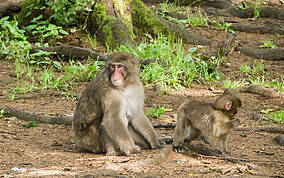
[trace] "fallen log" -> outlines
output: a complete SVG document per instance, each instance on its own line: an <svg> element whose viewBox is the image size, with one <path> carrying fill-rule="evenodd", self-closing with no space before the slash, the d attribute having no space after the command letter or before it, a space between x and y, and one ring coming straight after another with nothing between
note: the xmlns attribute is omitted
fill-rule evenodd
<svg viewBox="0 0 284 178"><path fill-rule="evenodd" d="M249 48L245 48L239 47L241 48L236 48L236 51L240 51L242 53L246 55L257 59L272 60L284 60L284 49L261 49Z"/></svg>
<svg viewBox="0 0 284 178"><path fill-rule="evenodd" d="M244 93L258 94L267 97L276 98L278 97L283 98L284 96L284 92L280 92L274 89L269 88L265 88L261 86L257 85L252 85L250 86L234 88L228 88L223 92L228 92L239 93L243 92Z"/></svg>

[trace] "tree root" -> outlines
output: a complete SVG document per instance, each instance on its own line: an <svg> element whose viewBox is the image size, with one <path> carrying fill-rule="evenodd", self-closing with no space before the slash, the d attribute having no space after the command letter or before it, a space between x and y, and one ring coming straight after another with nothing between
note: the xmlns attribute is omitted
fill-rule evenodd
<svg viewBox="0 0 284 178"><path fill-rule="evenodd" d="M25 0L20 0L16 1L12 0L5 0L7 1L3 1L1 2L0 0L0 18L7 15L12 15L14 13L19 12L21 8L20 9L20 4Z"/></svg>
<svg viewBox="0 0 284 178"><path fill-rule="evenodd" d="M227 33L226 38L223 42L223 43L220 47L218 53L219 55L223 56L227 56L229 52L230 47L233 42L235 38L235 35L231 33Z"/></svg>
<svg viewBox="0 0 284 178"><path fill-rule="evenodd" d="M60 91L47 91L43 92L39 91L40 92L34 92L31 94L21 95L17 95L17 97L15 97L15 100L24 99L34 99L40 97L53 96L57 97L70 96L75 96L77 99L78 97L72 94L67 93ZM0 97L0 99L9 99L6 97Z"/></svg>
<svg viewBox="0 0 284 178"><path fill-rule="evenodd" d="M58 116L52 117L39 115L33 114L23 111L17 109L12 107L6 107L0 106L0 110L5 110L4 115L11 117L16 117L19 119L26 121L35 121L40 123L44 123L56 125L71 125L72 123L72 118L68 117Z"/></svg>
<svg viewBox="0 0 284 178"><path fill-rule="evenodd" d="M174 123L169 123L163 122L165 123L159 122L161 123L154 123L152 124L154 128L161 128L159 127L166 128L174 128L176 124Z"/></svg>
<svg viewBox="0 0 284 178"><path fill-rule="evenodd" d="M242 9L237 6L232 6L228 8L219 9L215 9L213 15L218 16L229 16L241 18L253 18L254 16L255 9L251 7L252 8ZM259 17L264 18L274 18L282 20L284 20L284 10L282 9L277 8L273 7L263 7L261 8L257 8L257 9L259 13ZM212 8L209 8L205 10L205 14L208 10L208 12L212 11Z"/></svg>
<svg viewBox="0 0 284 178"><path fill-rule="evenodd" d="M268 26L257 26L245 24L237 23L233 23L231 26L234 30L243 32L252 33L261 33L274 34L278 34L283 35L284 33L284 29L280 27Z"/></svg>
<svg viewBox="0 0 284 178"><path fill-rule="evenodd" d="M277 133L284 134L284 128L282 127L257 127L253 128L236 128L233 130L238 131L245 131L260 132L264 132L273 133Z"/></svg>
<svg viewBox="0 0 284 178"><path fill-rule="evenodd" d="M0 106L0 111L4 109L4 115L10 117L16 117L21 120L28 121L35 121L41 123L45 123L55 125L72 125L72 123L73 117L57 116L52 117L48 116L44 116L30 113L12 107L4 106ZM239 131L245 131L260 132L279 133L284 134L284 128L280 127L259 127L255 128L237 128L234 130ZM156 123L152 124L154 128L161 128L159 127L168 128L174 128L176 124L174 123ZM170 137L163 137L165 138L161 138L161 140L167 142L165 143L170 143L173 139Z"/></svg>
<svg viewBox="0 0 284 178"><path fill-rule="evenodd" d="M163 25L165 25L170 31L174 32L175 36L181 38L182 38L183 42L190 44L207 45L211 44L210 43L210 40L200 35L195 33L195 32L188 30L188 29L174 23L170 21L164 19L158 16L157 17Z"/></svg>
<svg viewBox="0 0 284 178"><path fill-rule="evenodd" d="M261 86L257 85L253 85L249 86L236 88L228 88L223 92L229 92L238 93L242 92L245 93L258 94L264 96L264 97L277 98L279 97L282 98L284 97L284 92L278 92L277 90L268 88L265 88Z"/></svg>
<svg viewBox="0 0 284 178"><path fill-rule="evenodd" d="M106 61L106 57L103 55L101 55L94 51L90 49L73 46L67 45L63 46L47 47L44 47L32 48L30 52L31 54L36 52L39 50L51 52L55 52L56 54L61 56L68 57L68 59L74 57L82 59L86 59L89 57L96 60L101 61Z"/></svg>
<svg viewBox="0 0 284 178"><path fill-rule="evenodd" d="M251 57L259 59L270 60L284 60L284 49L264 49L246 48L239 48L235 50L238 50L244 54Z"/></svg>

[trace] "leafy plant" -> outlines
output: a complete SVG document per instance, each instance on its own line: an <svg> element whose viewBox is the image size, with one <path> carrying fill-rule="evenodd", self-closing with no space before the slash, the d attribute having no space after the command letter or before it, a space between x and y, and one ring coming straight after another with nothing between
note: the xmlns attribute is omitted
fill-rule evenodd
<svg viewBox="0 0 284 178"><path fill-rule="evenodd" d="M53 43L58 39L62 39L64 37L61 35L67 35L68 33L60 26L53 24L48 20L42 20L43 16L44 15L39 15L38 17L34 18L31 22L31 24L26 27L25 28L26 31L31 34L38 40L42 43L46 42Z"/></svg>
<svg viewBox="0 0 284 178"><path fill-rule="evenodd" d="M31 121L25 124L23 124L23 127L27 128L36 127L38 126L38 122L34 121Z"/></svg>
<svg viewBox="0 0 284 178"><path fill-rule="evenodd" d="M69 25L73 25L77 23L84 18L81 16L77 14L85 11L90 12L91 12L91 7L94 3L94 0L72 0L74 1L66 0L56 0L58 1L48 0L46 4L50 7L53 13L52 14L50 18L50 19L55 21L58 24L64 26Z"/></svg>
<svg viewBox="0 0 284 178"><path fill-rule="evenodd" d="M9 20L9 16L0 19L0 44L1 42L0 51L0 57L3 56L7 59L12 59L20 57L24 59L27 57L27 51L31 49L31 44L26 40L27 38L24 33L25 31L21 29L18 28L18 22L15 20Z"/></svg>
<svg viewBox="0 0 284 178"><path fill-rule="evenodd" d="M0 111L0 118L4 116L5 110L3 109L1 110Z"/></svg>
<svg viewBox="0 0 284 178"><path fill-rule="evenodd" d="M154 104L148 111L147 114L147 116L152 117L159 119L161 116L163 114L168 111L169 111L171 110L162 106L158 106Z"/></svg>
<svg viewBox="0 0 284 178"><path fill-rule="evenodd" d="M275 112L270 113L270 116L268 121L273 123L284 124L284 110L281 110L275 113Z"/></svg>
<svg viewBox="0 0 284 178"><path fill-rule="evenodd" d="M284 90L284 77L282 76L278 79L273 79L269 81L267 81L267 85L270 86L275 87L277 91L280 91Z"/></svg>
<svg viewBox="0 0 284 178"><path fill-rule="evenodd" d="M235 34L235 32L231 26L232 26L232 23L224 22L226 23L221 23L217 21L213 21L213 22L216 26L217 29L224 30L226 33L229 32L233 34Z"/></svg>
<svg viewBox="0 0 284 178"><path fill-rule="evenodd" d="M264 66L262 62L255 62L255 65L252 67L248 66L244 64L241 65L240 69L241 73L245 74L247 76L251 77L255 77L256 75L260 75L265 73L264 68Z"/></svg>
<svg viewBox="0 0 284 178"><path fill-rule="evenodd" d="M280 124L284 124L284 110L281 110L277 112L274 112L274 109L273 109L267 108L269 109L263 109L262 108L261 113L265 114L267 118L266 120L269 122Z"/></svg>
<svg viewBox="0 0 284 178"><path fill-rule="evenodd" d="M226 79L223 83L223 88L233 88L242 87L248 84L248 82L244 81L246 80L236 81L237 80L232 81L228 79Z"/></svg>
<svg viewBox="0 0 284 178"><path fill-rule="evenodd" d="M264 44L259 46L259 47L264 48L270 48L274 49L278 47L274 44L273 43L273 42L269 39L267 40L263 43Z"/></svg>

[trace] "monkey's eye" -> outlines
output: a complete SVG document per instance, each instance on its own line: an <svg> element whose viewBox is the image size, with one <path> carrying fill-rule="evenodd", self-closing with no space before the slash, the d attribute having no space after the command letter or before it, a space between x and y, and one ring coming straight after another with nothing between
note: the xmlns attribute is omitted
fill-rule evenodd
<svg viewBox="0 0 284 178"><path fill-rule="evenodd" d="M235 116L238 112L238 110L234 112L234 114Z"/></svg>
<svg viewBox="0 0 284 178"><path fill-rule="evenodd" d="M114 64L110 64L109 66L112 70L113 68L114 70L115 66Z"/></svg>
<svg viewBox="0 0 284 178"><path fill-rule="evenodd" d="M121 64L120 65L119 63L118 68L123 68L125 66Z"/></svg>

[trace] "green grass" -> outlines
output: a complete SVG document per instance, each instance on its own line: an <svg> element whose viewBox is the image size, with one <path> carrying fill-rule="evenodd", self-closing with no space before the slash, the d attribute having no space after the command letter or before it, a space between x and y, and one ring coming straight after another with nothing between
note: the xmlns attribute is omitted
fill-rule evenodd
<svg viewBox="0 0 284 178"><path fill-rule="evenodd" d="M0 110L0 118L3 117L4 117L5 110L1 109L3 110Z"/></svg>
<svg viewBox="0 0 284 178"><path fill-rule="evenodd" d="M222 79L222 74L218 72L218 67L222 60L213 58L205 60L201 57L199 52L203 50L202 48L198 47L187 50L184 49L182 41L174 42L171 38L167 38L163 35L159 35L156 39L149 37L148 38L149 43L143 42L136 48L133 49L126 46L122 46L117 50L121 51L133 53L137 57L143 61L149 59L154 59L149 65L144 66L140 73L141 78L144 83L152 85L159 83L166 87L173 87L179 89L190 86L193 81L197 81L199 78L203 78L205 81L210 82Z"/></svg>
<svg viewBox="0 0 284 178"><path fill-rule="evenodd" d="M32 121L29 122L25 124L23 124L23 127L27 128L36 127L38 126L38 122Z"/></svg>
<svg viewBox="0 0 284 178"><path fill-rule="evenodd" d="M284 124L284 110L279 110L281 111L275 112L270 113L270 116L268 121L274 123L280 124Z"/></svg>
<svg viewBox="0 0 284 178"><path fill-rule="evenodd" d="M158 106L154 104L148 111L147 114L147 116L157 118L157 119L161 118L161 114L162 115L168 111L169 111L171 110L162 106Z"/></svg>
<svg viewBox="0 0 284 178"><path fill-rule="evenodd" d="M274 109L267 108L269 109L265 109L261 110L261 113L265 115L265 120L272 123L283 124L284 124L284 110L279 110L281 111L274 112Z"/></svg>
<svg viewBox="0 0 284 178"><path fill-rule="evenodd" d="M269 39L265 41L264 41L263 45L261 45L258 47L265 48L269 48L274 49L278 47Z"/></svg>

